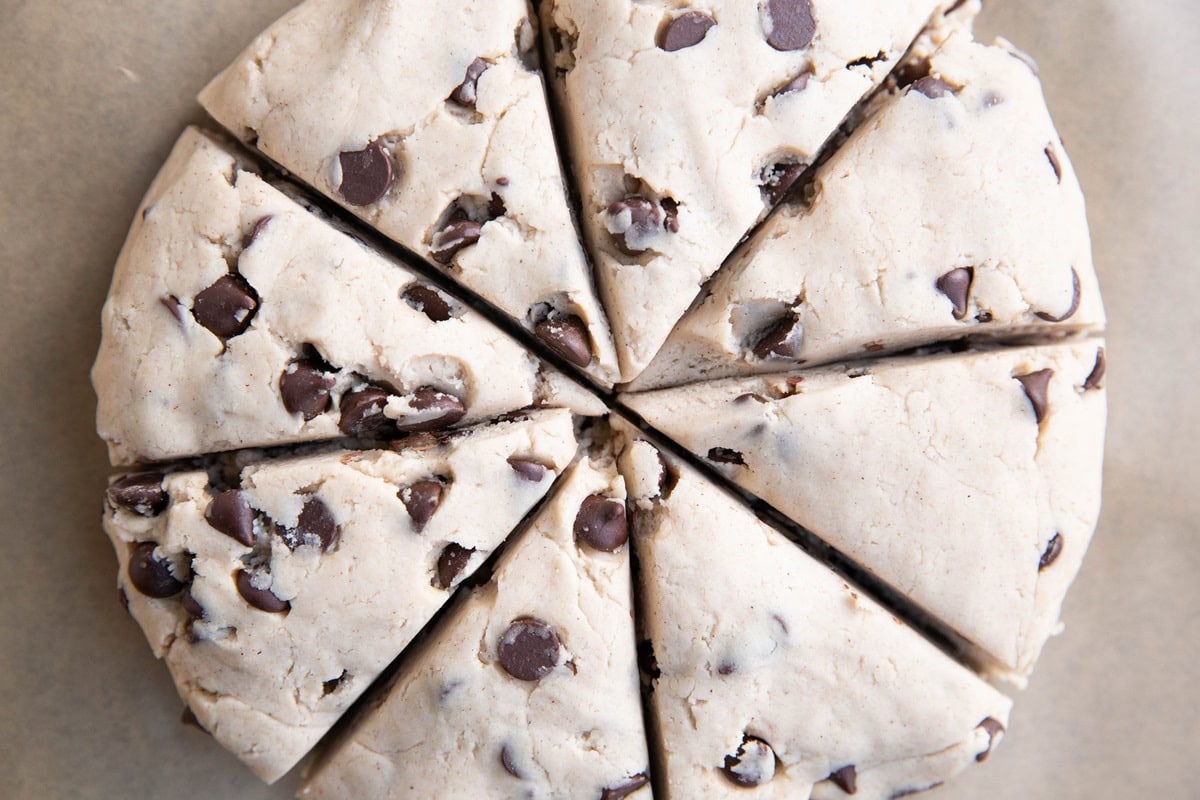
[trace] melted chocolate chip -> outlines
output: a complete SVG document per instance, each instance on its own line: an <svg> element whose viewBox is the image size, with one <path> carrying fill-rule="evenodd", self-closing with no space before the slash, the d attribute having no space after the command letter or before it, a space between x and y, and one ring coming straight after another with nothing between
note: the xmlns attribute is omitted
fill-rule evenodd
<svg viewBox="0 0 1200 800"><path fill-rule="evenodd" d="M144 517L153 517L163 512L169 504L169 497L163 485L164 475L159 472L147 472L124 476L113 482L106 490L106 498L112 506L125 509Z"/></svg>
<svg viewBox="0 0 1200 800"><path fill-rule="evenodd" d="M245 570L238 570L235 578L237 589L241 597L251 606L268 613L282 613L290 610L290 602L281 600L268 589L260 589L253 586L251 574Z"/></svg>
<svg viewBox="0 0 1200 800"><path fill-rule="evenodd" d="M740 452L729 448L719 447L713 447L708 451L707 458L716 463L745 466L744 455Z"/></svg>
<svg viewBox="0 0 1200 800"><path fill-rule="evenodd" d="M482 224L468 219L458 219L450 222L432 237L430 247L432 258L443 265L449 265L458 252L478 242L482 233Z"/></svg>
<svg viewBox="0 0 1200 800"><path fill-rule="evenodd" d="M528 618L514 621L501 637L498 649L499 662L506 672L518 680L527 681L539 680L549 674L557 664L560 653L560 639L554 628L539 620Z"/></svg>
<svg viewBox="0 0 1200 800"><path fill-rule="evenodd" d="M585 367L592 361L591 341L586 325L578 316L570 315L556 319L548 319L535 325L535 333L555 353L576 366Z"/></svg>
<svg viewBox="0 0 1200 800"><path fill-rule="evenodd" d="M232 273L223 276L210 286L195 296L191 313L200 324L222 339L228 339L240 335L248 328L259 307L258 294L240 274Z"/></svg>
<svg viewBox="0 0 1200 800"><path fill-rule="evenodd" d="M366 206L378 202L387 194L395 179L395 174L392 160L383 144L377 141L358 151L344 151L340 153L339 158L342 176L338 192L347 203L356 206Z"/></svg>
<svg viewBox="0 0 1200 800"><path fill-rule="evenodd" d="M583 500L574 522L574 532L576 539L585 543L594 549L605 552L614 552L626 543L628 535L625 507L623 503L608 498L600 494L592 494Z"/></svg>
<svg viewBox="0 0 1200 800"><path fill-rule="evenodd" d="M202 619L205 614L203 607L196 601L192 594L190 586L183 590L181 598L181 605L191 618L196 619Z"/></svg>
<svg viewBox="0 0 1200 800"><path fill-rule="evenodd" d="M1060 557L1063 547L1063 538L1061 533L1055 533L1053 537L1049 540L1048 544L1039 561L1039 573L1052 565Z"/></svg>
<svg viewBox="0 0 1200 800"><path fill-rule="evenodd" d="M984 762L990 754L997 735L1002 734L1005 730L1004 725L994 718L988 717L981 721L977 727L983 729L988 733L989 739L987 748L976 756L976 762Z"/></svg>
<svg viewBox="0 0 1200 800"><path fill-rule="evenodd" d="M1049 144L1045 149L1044 152L1055 174L1057 182L1061 184L1063 175L1062 166L1059 158L1053 144Z"/></svg>
<svg viewBox="0 0 1200 800"><path fill-rule="evenodd" d="M772 206L779 204L807 169L807 165L803 163L796 163L782 162L773 165L762 171L760 182L760 187L768 203Z"/></svg>
<svg viewBox="0 0 1200 800"><path fill-rule="evenodd" d="M491 65L491 63L481 58L475 58L467 68L464 81L451 94L449 98L450 101L465 108L475 109L477 100L477 88L478 80Z"/></svg>
<svg viewBox="0 0 1200 800"><path fill-rule="evenodd" d="M442 551L437 561L437 588L448 589L453 587L456 579L465 568L475 550L471 548L466 548L454 543L450 543Z"/></svg>
<svg viewBox="0 0 1200 800"><path fill-rule="evenodd" d="M1036 316L1040 319L1053 323L1061 323L1073 317L1079 309L1081 301L1081 282L1077 271L1073 266L1071 270L1072 278L1072 298L1071 305L1065 313L1059 316L1055 316L1046 312L1037 312Z"/></svg>
<svg viewBox="0 0 1200 800"><path fill-rule="evenodd" d="M771 360L775 359L794 360L798 358L802 340L802 330L795 315L788 314L776 322L762 334L752 349L754 356L761 360Z"/></svg>
<svg viewBox="0 0 1200 800"><path fill-rule="evenodd" d="M290 364L280 377L279 388L284 407L290 414L302 414L304 421L309 421L324 413L331 406L331 391L335 383L335 379L325 374L322 365L307 359L299 359Z"/></svg>
<svg viewBox="0 0 1200 800"><path fill-rule="evenodd" d="M1028 374L1015 377L1020 382L1033 407L1036 419L1039 424L1043 421L1048 409L1048 389L1050 381L1054 374L1053 369L1045 369Z"/></svg>
<svg viewBox="0 0 1200 800"><path fill-rule="evenodd" d="M611 204L606 211L609 218L608 229L613 232L614 240L619 250L628 255L634 256L647 249L639 243L655 234L663 224L663 216L659 206L641 195L631 194Z"/></svg>
<svg viewBox="0 0 1200 800"><path fill-rule="evenodd" d="M601 795L601 800L623 800L648 784L648 776L644 773L640 773L626 779L624 782L616 786L604 789Z"/></svg>
<svg viewBox="0 0 1200 800"><path fill-rule="evenodd" d="M142 594L148 597L159 599L172 597L182 591L185 585L174 577L167 562L159 560L154 554L157 544L153 542L142 542L135 545L130 555L127 571L128 577L135 588Z"/></svg>
<svg viewBox="0 0 1200 800"><path fill-rule="evenodd" d="M243 250L249 249L263 232L273 218L273 215L266 215L256 221L251 230L243 239L242 246Z"/></svg>
<svg viewBox="0 0 1200 800"><path fill-rule="evenodd" d="M511 752L508 746L504 745L501 749L500 756L501 765L508 774L520 780L524 780L524 777L517 767Z"/></svg>
<svg viewBox="0 0 1200 800"><path fill-rule="evenodd" d="M410 306L423 313L433 322L444 322L451 318L451 306L441 294L432 287L421 284L412 284L405 291L402 297Z"/></svg>
<svg viewBox="0 0 1200 800"><path fill-rule="evenodd" d="M1101 388L1106 372L1107 367L1106 362L1106 354L1104 348L1098 349L1095 364L1092 371L1084 382L1083 387L1085 391L1095 390Z"/></svg>
<svg viewBox="0 0 1200 800"><path fill-rule="evenodd" d="M672 52L688 48L700 43L705 37L710 29L716 25L715 20L707 14L699 11L688 11L678 16L669 19L661 29L658 39L658 48L668 52Z"/></svg>
<svg viewBox="0 0 1200 800"><path fill-rule="evenodd" d="M345 394L341 399L339 429L348 436L363 437L377 437L386 435L395 431L395 423L384 412L389 398L393 396L390 392L376 387L366 387Z"/></svg>
<svg viewBox="0 0 1200 800"><path fill-rule="evenodd" d="M953 315L956 320L963 320L967 313L970 292L974 277L974 268L958 268L944 274L936 282L937 288L951 301L953 309Z"/></svg>
<svg viewBox="0 0 1200 800"><path fill-rule="evenodd" d="M429 386L418 388L407 400L412 411L395 421L394 425L400 432L409 433L430 432L448 427L461 420L466 415L466 407L459 398Z"/></svg>
<svg viewBox="0 0 1200 800"><path fill-rule="evenodd" d="M339 530L330 508L318 497L310 497L305 501L295 527L291 528L276 523L276 532L283 540L290 550L294 550L315 540L319 543L322 552L327 552L337 539Z"/></svg>
<svg viewBox="0 0 1200 800"><path fill-rule="evenodd" d="M931 75L927 75L912 83L912 89L932 99L938 99L946 96L955 94L955 89L947 82Z"/></svg>
<svg viewBox="0 0 1200 800"><path fill-rule="evenodd" d="M840 788L847 794L852 795L856 793L857 789L857 778L856 767L853 765L848 765L832 772L829 776L828 779Z"/></svg>
<svg viewBox="0 0 1200 800"><path fill-rule="evenodd" d="M766 20L767 42L775 49L781 51L792 51L804 49L810 45L816 33L816 24L811 0L768 0L765 8Z"/></svg>
<svg viewBox="0 0 1200 800"><path fill-rule="evenodd" d="M225 534L247 547L252 547L254 543L253 521L256 515L243 491L229 490L216 495L209 503L205 511L205 518L209 525L218 531Z"/></svg>
<svg viewBox="0 0 1200 800"><path fill-rule="evenodd" d="M541 482L548 472L548 468L544 465L535 461L514 456L507 459L507 462L517 475L523 480L535 483Z"/></svg>
<svg viewBox="0 0 1200 800"><path fill-rule="evenodd" d="M735 755L726 755L722 769L726 777L735 784L742 787L755 787L770 782L774 777L776 766L776 757L772 748L765 741L746 734Z"/></svg>
<svg viewBox="0 0 1200 800"><path fill-rule="evenodd" d="M409 514L414 530L419 533L424 529L439 507L444 489L442 482L430 479L418 481L403 489L399 492L399 496Z"/></svg>

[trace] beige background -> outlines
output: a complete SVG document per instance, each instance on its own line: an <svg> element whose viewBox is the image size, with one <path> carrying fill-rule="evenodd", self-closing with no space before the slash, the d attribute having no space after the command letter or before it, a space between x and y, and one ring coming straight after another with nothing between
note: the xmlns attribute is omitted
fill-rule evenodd
<svg viewBox="0 0 1200 800"><path fill-rule="evenodd" d="M86 376L98 342L99 314L114 260L139 199L184 123L199 117L193 94L291 2L282 0L0 0L0 441L4 445L0 494L0 798L283 798L297 785L294 778L268 789L199 732L177 724L180 702L135 625L117 606L113 555L97 524L107 461L93 430L94 398ZM1191 56L1200 51L1200 5L1191 0L993 0L982 29L1004 32L1040 61L1049 99L1088 194L1099 266L1111 316L1111 417L1105 510L1096 543L1065 609L1068 634L1050 645L1030 688L1019 697L1010 736L991 761L933 796L943 798L1200 798L1200 692L1192 678L1200 653L1200 427L1197 334L1200 279L1191 239L1200 220L1198 80Z"/></svg>

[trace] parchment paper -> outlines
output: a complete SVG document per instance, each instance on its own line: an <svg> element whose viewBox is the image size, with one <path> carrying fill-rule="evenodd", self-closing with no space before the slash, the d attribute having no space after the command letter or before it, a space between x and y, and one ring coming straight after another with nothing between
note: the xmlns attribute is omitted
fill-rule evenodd
<svg viewBox="0 0 1200 800"><path fill-rule="evenodd" d="M206 736L177 722L181 706L167 675L116 600L114 557L98 526L107 463L93 426L95 400L86 376L98 343L100 310L116 255L138 202L183 125L201 115L192 97L260 30L292 3L287 0L0 0L0 444L0 799L62 798L284 798L297 788L296 776L266 788ZM1087 192L1101 277L1112 322L1109 346L1111 415L1104 516L1086 565L1066 605L1067 634L1050 644L1029 689L1019 695L1009 737L989 761L932 796L950 800L973 798L1191 798L1200 796L1200 691L1193 676L1200 652L1200 441L1198 323L1200 276L1190 239L1200 220L1197 176L1200 84L1189 56L1200 51L1200 6L1193 0L993 0L980 32L1000 31L1039 60L1051 105Z"/></svg>

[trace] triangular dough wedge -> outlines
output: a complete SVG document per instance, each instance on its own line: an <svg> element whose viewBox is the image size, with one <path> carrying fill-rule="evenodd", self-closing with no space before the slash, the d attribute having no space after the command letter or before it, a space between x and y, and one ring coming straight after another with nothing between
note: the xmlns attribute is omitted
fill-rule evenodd
<svg viewBox="0 0 1200 800"><path fill-rule="evenodd" d="M687 10L672 0L546 0L540 7L551 62L582 202L581 216L626 381L642 371L700 290L746 233L780 199L859 100L887 75L935 12L952 4L933 0L713 0Z"/></svg>
<svg viewBox="0 0 1200 800"><path fill-rule="evenodd" d="M922 357L816 370L799 375L731 380L624 397L624 402L654 426L897 589L972 642L1017 679L1029 673L1047 639L1057 630L1061 603L1082 562L1098 519L1106 412L1103 351L1096 341L1077 344Z"/></svg>
<svg viewBox="0 0 1200 800"><path fill-rule="evenodd" d="M528 530L503 553L492 580L469 595L435 629L412 658L403 663L392 684L323 763L301 794L305 798L543 798L550 800L573 798L649 798L648 761L636 662L630 567L625 524L624 485L612 464L584 461L576 465Z"/></svg>
<svg viewBox="0 0 1200 800"><path fill-rule="evenodd" d="M702 302L681 321L653 363L631 388L642 389L739 374L774 372L799 363L813 365L888 350L897 350L970 335L982 337L1065 334L1104 326L1104 313L1093 263L1083 196L1076 176L1048 112L1039 82L1026 59L1004 41L988 47L973 41L965 29L950 36L927 60L929 75L892 96L817 173L809 204L783 207L762 226L712 282Z"/></svg>
<svg viewBox="0 0 1200 800"><path fill-rule="evenodd" d="M318 191L330 197L397 242L445 266L454 277L515 318L599 382L609 385L619 380L614 345L571 214L541 76L536 72L535 33L527 0L307 0L271 26L200 94L200 102L219 122Z"/></svg>
<svg viewBox="0 0 1200 800"><path fill-rule="evenodd" d="M371 252L256 175L217 142L191 128L181 138L149 192L119 258L103 318L103 337L92 378L98 395L98 429L115 464L162 460L226 450L352 436L383 436L481 420L527 406L572 402L568 383L477 313L426 284L404 266Z"/></svg>
<svg viewBox="0 0 1200 800"><path fill-rule="evenodd" d="M104 525L119 558L122 594L157 656L167 662L179 692L200 725L267 782L281 777L318 741L447 600L454 585L475 570L549 490L557 473L568 466L577 450L569 411L535 411L529 418L458 432L409 449L332 452L253 464L242 469L237 488L215 488L205 472L144 473L119 479L108 490Z"/></svg>
<svg viewBox="0 0 1200 800"><path fill-rule="evenodd" d="M1007 724L1011 701L836 576L693 470L669 463L645 440L627 446L621 464L632 495L645 631L653 651L652 706L664 762L662 778L669 798L854 798L884 800L940 784L988 754Z"/></svg>

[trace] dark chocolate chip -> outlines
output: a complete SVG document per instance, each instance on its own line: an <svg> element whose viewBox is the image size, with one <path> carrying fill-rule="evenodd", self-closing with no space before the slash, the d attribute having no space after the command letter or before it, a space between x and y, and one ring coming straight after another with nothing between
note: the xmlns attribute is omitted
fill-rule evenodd
<svg viewBox="0 0 1200 800"><path fill-rule="evenodd" d="M634 194L612 203L606 212L613 224L609 225L610 231L615 227L618 232L613 234L618 248L628 255L635 255L645 249L637 247L630 243L631 236L635 241L651 236L659 230L663 223L663 215L658 205L639 195Z"/></svg>
<svg viewBox="0 0 1200 800"><path fill-rule="evenodd" d="M480 239L482 231L482 224L468 219L458 219L450 222L433 236L430 247L432 257L438 262L444 265L449 265L457 253L474 244Z"/></svg>
<svg viewBox="0 0 1200 800"><path fill-rule="evenodd" d="M1034 409L1036 420L1040 425L1046 414L1048 409L1048 389L1050 381L1054 374L1053 369L1045 369L1028 374L1015 377L1020 382Z"/></svg>
<svg viewBox="0 0 1200 800"><path fill-rule="evenodd" d="M853 765L848 765L832 772L829 776L828 779L840 788L847 794L852 795L856 793L857 789L857 780L856 767Z"/></svg>
<svg viewBox="0 0 1200 800"><path fill-rule="evenodd" d="M988 733L989 739L987 748L976 756L976 761L981 762L985 761L989 755L995 742L996 736L1005 731L1004 725L997 720L991 717L987 717L978 724L977 728L982 728Z"/></svg>
<svg viewBox="0 0 1200 800"><path fill-rule="evenodd" d="M134 587L142 594L148 597L159 599L169 598L179 593L185 585L174 577L167 562L157 559L154 554L157 544L153 542L142 542L135 545L130 555L127 572L129 578Z"/></svg>
<svg viewBox="0 0 1200 800"><path fill-rule="evenodd" d="M290 602L281 600L268 589L258 589L251 583L252 575L245 570L239 570L236 574L236 583L237 589L242 598L251 606L268 613L282 613L290 610Z"/></svg>
<svg viewBox="0 0 1200 800"><path fill-rule="evenodd" d="M344 669L340 675L329 680L324 681L322 685L323 689L322 698L336 692L341 685L350 677L349 672Z"/></svg>
<svg viewBox="0 0 1200 800"><path fill-rule="evenodd" d="M158 472L148 472L123 476L111 484L106 491L107 500L115 507L123 508L145 517L153 517L163 512L169 504L169 497L163 485L164 475Z"/></svg>
<svg viewBox="0 0 1200 800"><path fill-rule="evenodd" d="M635 792L645 787L648 783L648 776L644 773L640 773L626 779L625 781L618 785L613 787L604 789L601 795L601 800L623 800Z"/></svg>
<svg viewBox="0 0 1200 800"><path fill-rule="evenodd" d="M1045 149L1044 152L1055 174L1057 182L1061 184L1063 172L1061 163L1053 144L1049 144Z"/></svg>
<svg viewBox="0 0 1200 800"><path fill-rule="evenodd" d="M930 74L912 83L912 89L932 99L938 99L946 96L955 94L955 89L947 82Z"/></svg>
<svg viewBox="0 0 1200 800"><path fill-rule="evenodd" d="M792 93L804 91L809 84L814 74L811 66L804 71L781 86L772 93L772 97L777 97Z"/></svg>
<svg viewBox="0 0 1200 800"><path fill-rule="evenodd" d="M466 408L462 401L453 395L440 391L433 387L427 386L417 389L408 399L409 405L414 411L394 422L395 426L400 432L411 433L428 432L446 428L462 419L466 413Z"/></svg>
<svg viewBox="0 0 1200 800"><path fill-rule="evenodd" d="M302 415L305 421L309 421L324 413L331 405L331 391L335 383L334 378L325 374L321 365L306 359L299 359L289 364L280 378L279 387L284 407L289 413Z"/></svg>
<svg viewBox="0 0 1200 800"><path fill-rule="evenodd" d="M1072 299L1071 304L1067 311L1060 316L1055 316L1046 312L1037 312L1036 316L1045 321L1055 323L1061 323L1073 317L1079 309L1081 301L1081 282L1077 271L1073 266L1071 270L1072 276Z"/></svg>
<svg viewBox="0 0 1200 800"><path fill-rule="evenodd" d="M775 49L781 51L792 51L804 49L810 45L816 33L816 27L811 0L769 0L765 7L766 19L767 42Z"/></svg>
<svg viewBox="0 0 1200 800"><path fill-rule="evenodd" d="M191 313L200 324L222 339L232 338L244 332L249 326L259 307L258 295L252 287L240 274L232 273L223 276L195 297Z"/></svg>
<svg viewBox="0 0 1200 800"><path fill-rule="evenodd" d="M395 179L395 174L392 160L383 144L379 142L373 142L360 151L344 151L340 153L339 158L342 176L338 192L347 203L356 206L366 206L378 202L387 194Z"/></svg>
<svg viewBox="0 0 1200 800"><path fill-rule="evenodd" d="M678 215L678 203L672 198L667 197L661 200L661 205L665 213L663 225L664 229L671 233L678 233L680 229L680 225Z"/></svg>
<svg viewBox="0 0 1200 800"><path fill-rule="evenodd" d="M767 398L760 394L756 393L746 393L734 398L734 404L743 404L751 401L756 402L761 404L765 404L770 402Z"/></svg>
<svg viewBox="0 0 1200 800"><path fill-rule="evenodd" d="M248 249L252 246L265 229L272 219L272 215L266 215L257 220L249 233L244 237L242 245L243 250Z"/></svg>
<svg viewBox="0 0 1200 800"><path fill-rule="evenodd" d="M1085 391L1095 390L1101 388L1106 372L1107 367L1106 362L1106 354L1104 348L1098 349L1095 364L1091 373L1090 373L1083 386Z"/></svg>
<svg viewBox="0 0 1200 800"><path fill-rule="evenodd" d="M181 604L184 610L194 619L202 619L205 613L204 609L195 599L192 594L190 585L182 591Z"/></svg>
<svg viewBox="0 0 1200 800"><path fill-rule="evenodd" d="M442 482L431 479L416 482L398 492L399 496L406 508L416 532L421 532L435 513L439 507L444 489Z"/></svg>
<svg viewBox="0 0 1200 800"><path fill-rule="evenodd" d="M348 436L365 437L377 437L386 435L395 431L395 423L383 413L389 398L393 396L390 392L376 387L366 387L345 394L341 399L339 429Z"/></svg>
<svg viewBox="0 0 1200 800"><path fill-rule="evenodd" d="M742 453L733 449L721 447L713 447L708 451L707 458L716 463L746 466Z"/></svg>
<svg viewBox="0 0 1200 800"><path fill-rule="evenodd" d="M424 313L431 321L440 322L449 320L451 316L451 306L441 294L431 287L421 284L411 284L401 297L413 308Z"/></svg>
<svg viewBox="0 0 1200 800"><path fill-rule="evenodd" d="M182 304L179 298L173 294L160 298L160 303L170 312L177 322L183 322L183 315Z"/></svg>
<svg viewBox="0 0 1200 800"><path fill-rule="evenodd" d="M520 780L524 780L524 777L517 767L511 752L508 746L504 745L501 749L500 756L500 762L505 771L512 776Z"/></svg>
<svg viewBox="0 0 1200 800"><path fill-rule="evenodd" d="M507 459L507 462L517 475L523 480L536 483L541 482L549 470L545 465L533 460L513 456Z"/></svg>
<svg viewBox="0 0 1200 800"><path fill-rule="evenodd" d="M586 367L592 360L591 340L585 323L578 316L570 315L559 318L545 320L535 325L535 333L554 352L569 362L580 367Z"/></svg>
<svg viewBox="0 0 1200 800"><path fill-rule="evenodd" d="M760 180L760 188L763 192L769 204L773 206L778 204L784 199L788 192L805 172L807 165L803 163L791 163L783 162L772 165L763 171Z"/></svg>
<svg viewBox="0 0 1200 800"><path fill-rule="evenodd" d="M471 548L466 548L454 543L450 543L442 551L437 561L437 588L448 589L452 588L456 579L466 567L475 550Z"/></svg>
<svg viewBox="0 0 1200 800"><path fill-rule="evenodd" d="M249 548L254 545L253 523L255 514L244 493L238 490L229 490L216 495L209 503L205 511L205 519L211 527L229 536Z"/></svg>
<svg viewBox="0 0 1200 800"><path fill-rule="evenodd" d="M762 334L751 350L757 359L764 360L780 359L787 360L794 360L798 358L802 340L802 330L795 316L788 314L776 322Z"/></svg>
<svg viewBox="0 0 1200 800"><path fill-rule="evenodd" d="M1052 565L1060 557L1063 547L1063 538L1061 534L1056 532L1049 542L1039 561L1039 573Z"/></svg>
<svg viewBox="0 0 1200 800"><path fill-rule="evenodd" d="M552 627L537 619L525 618L513 622L501 637L498 649L498 656L501 666L514 678L524 681L539 680L549 674L558 663L560 652L560 638Z"/></svg>
<svg viewBox="0 0 1200 800"><path fill-rule="evenodd" d="M742 787L754 787L767 783L773 779L776 766L776 757L772 748L765 741L746 734L735 755L726 755L722 769L726 777L735 784Z"/></svg>
<svg viewBox="0 0 1200 800"><path fill-rule="evenodd" d="M577 539L585 543L594 549L606 552L614 552L626 543L628 535L625 507L623 503L608 498L600 494L592 494L583 500L574 522L574 533Z"/></svg>
<svg viewBox="0 0 1200 800"><path fill-rule="evenodd" d="M969 297L974 275L974 268L958 268L944 274L936 282L937 288L951 301L953 309L953 315L956 320L961 320L965 318L968 308Z"/></svg>
<svg viewBox="0 0 1200 800"><path fill-rule="evenodd" d="M478 80L491 65L491 63L481 58L475 58L467 68L464 81L451 93L449 100L465 108L474 109L476 105Z"/></svg>
<svg viewBox="0 0 1200 800"><path fill-rule="evenodd" d="M504 176L497 178L496 183L502 187L506 187L510 185L510 179Z"/></svg>
<svg viewBox="0 0 1200 800"><path fill-rule="evenodd" d="M715 20L709 15L699 11L689 11L668 20L660 31L658 39L658 47L664 51L671 52L689 48L701 42L705 37L710 29L716 25Z"/></svg>
<svg viewBox="0 0 1200 800"><path fill-rule="evenodd" d="M280 536L289 549L294 551L299 547L317 540L323 553L327 552L336 541L339 530L329 506L317 497L310 497L305 501L295 527L290 528L276 522L276 534Z"/></svg>

